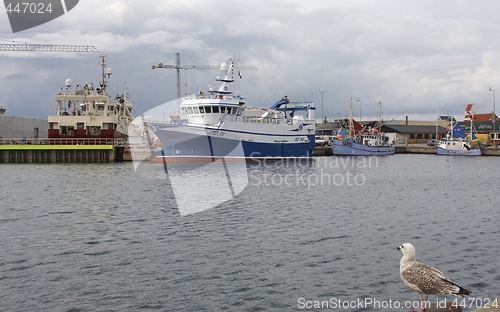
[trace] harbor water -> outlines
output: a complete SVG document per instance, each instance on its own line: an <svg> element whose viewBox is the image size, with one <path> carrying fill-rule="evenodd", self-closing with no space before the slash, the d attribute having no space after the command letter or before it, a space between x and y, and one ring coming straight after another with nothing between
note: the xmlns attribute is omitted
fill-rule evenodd
<svg viewBox="0 0 500 312"><path fill-rule="evenodd" d="M399 276L399 263L402 253L395 248L406 241L416 246L417 260L437 267L456 283L474 292L463 311L471 311L500 297L499 239L500 235L499 213L500 157L469 158L428 155L395 155L387 157L364 159L317 157L313 161L293 162L257 162L246 165L246 176L232 176L232 197L194 213L180 214L174 175L182 172L183 168L169 168L168 176L161 164L143 164L135 171L132 163L88 164L3 164L0 171L0 311L268 311L315 310L362 311L409 311L405 304L418 302L419 295L405 287ZM192 179L192 202L218 187L218 182L207 176L202 179L190 168L184 174ZM452 301L457 298L430 295L429 301ZM243 179L244 187L236 186Z"/></svg>

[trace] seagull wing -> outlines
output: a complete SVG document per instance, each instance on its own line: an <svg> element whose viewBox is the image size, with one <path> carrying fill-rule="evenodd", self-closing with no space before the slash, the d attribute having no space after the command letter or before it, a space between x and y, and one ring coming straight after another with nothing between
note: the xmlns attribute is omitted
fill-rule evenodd
<svg viewBox="0 0 500 312"><path fill-rule="evenodd" d="M450 281L442 272L430 266L417 262L414 263L401 272L401 277L407 286L416 291L426 294L453 294L453 291L457 286Z"/></svg>

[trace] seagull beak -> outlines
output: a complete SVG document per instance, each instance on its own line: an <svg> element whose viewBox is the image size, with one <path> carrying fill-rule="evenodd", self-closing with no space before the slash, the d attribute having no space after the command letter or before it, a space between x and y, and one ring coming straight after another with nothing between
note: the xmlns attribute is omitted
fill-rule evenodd
<svg viewBox="0 0 500 312"><path fill-rule="evenodd" d="M399 246L397 246L397 250L401 250L401 247Z"/></svg>

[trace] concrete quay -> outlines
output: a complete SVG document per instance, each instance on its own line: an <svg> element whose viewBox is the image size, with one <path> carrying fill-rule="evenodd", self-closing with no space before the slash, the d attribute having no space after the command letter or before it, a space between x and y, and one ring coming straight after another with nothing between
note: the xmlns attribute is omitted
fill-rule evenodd
<svg viewBox="0 0 500 312"><path fill-rule="evenodd" d="M436 154L436 148L432 146L429 146L421 144L414 144L416 145L412 145L406 146L404 145L400 146L396 145L395 148L395 154Z"/></svg>
<svg viewBox="0 0 500 312"><path fill-rule="evenodd" d="M18 145L0 146L0 163L107 163L121 160L123 153L123 147L115 147L112 145Z"/></svg>

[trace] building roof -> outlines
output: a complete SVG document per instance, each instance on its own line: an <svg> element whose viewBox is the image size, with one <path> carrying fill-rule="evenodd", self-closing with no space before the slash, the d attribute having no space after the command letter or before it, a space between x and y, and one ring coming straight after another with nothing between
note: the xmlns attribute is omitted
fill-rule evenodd
<svg viewBox="0 0 500 312"><path fill-rule="evenodd" d="M454 116L445 115L441 115L437 118L440 120L445 121L453 121L455 124L456 120L454 117Z"/></svg>
<svg viewBox="0 0 500 312"><path fill-rule="evenodd" d="M500 120L493 112L487 113L476 113L474 106L474 104L467 104L465 111L464 120L469 122L472 118L473 121L492 121L494 115L496 120Z"/></svg>
<svg viewBox="0 0 500 312"><path fill-rule="evenodd" d="M472 116L472 120L474 121L491 121L493 117L494 116L496 116L495 117L497 121L500 120L498 117L491 112L491 113L472 114L466 114L464 118L464 120L470 120Z"/></svg>
<svg viewBox="0 0 500 312"><path fill-rule="evenodd" d="M436 132L436 126L422 125L383 125L382 130L383 132L390 133L422 133L435 134ZM444 127L438 126L437 129L438 134L446 134L446 130Z"/></svg>

